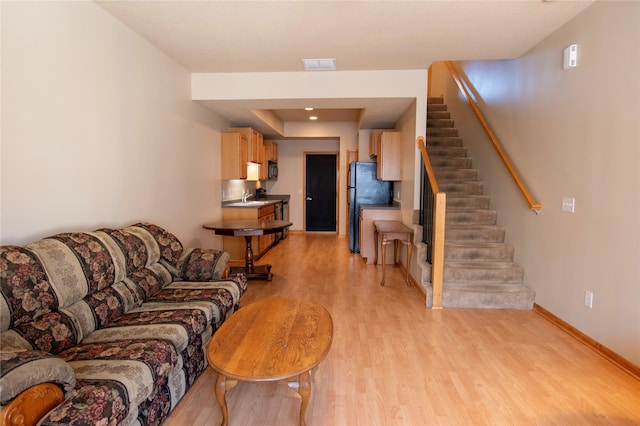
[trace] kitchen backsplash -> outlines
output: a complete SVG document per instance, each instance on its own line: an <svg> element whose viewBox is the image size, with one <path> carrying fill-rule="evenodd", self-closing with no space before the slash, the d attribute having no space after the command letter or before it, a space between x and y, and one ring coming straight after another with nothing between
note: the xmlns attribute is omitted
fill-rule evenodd
<svg viewBox="0 0 640 426"><path fill-rule="evenodd" d="M237 180L222 180L222 201L224 201L240 199L247 190L252 194L254 194L258 183L257 181Z"/></svg>

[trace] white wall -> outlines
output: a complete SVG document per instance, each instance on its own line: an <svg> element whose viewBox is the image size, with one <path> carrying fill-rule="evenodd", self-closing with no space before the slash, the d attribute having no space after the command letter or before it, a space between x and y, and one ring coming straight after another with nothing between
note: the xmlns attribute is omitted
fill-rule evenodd
<svg viewBox="0 0 640 426"><path fill-rule="evenodd" d="M443 94L490 195L493 207L498 210L499 224L507 226L507 240L515 245L516 261L525 267L525 283L536 291L536 303L634 363L640 365L640 126L640 2L597 2L517 60L466 62L459 65L478 91L481 108L536 198L544 204L539 217L530 212L485 139L477 136L481 134L468 107L459 102L456 88L450 80L432 79L434 97ZM566 71L562 69L563 48L574 43L578 44L578 67ZM561 211L561 197L576 197L576 210L574 214ZM584 306L584 290L594 291L593 309Z"/></svg>
<svg viewBox="0 0 640 426"><path fill-rule="evenodd" d="M346 216L346 184L347 171L346 166L347 150L357 150L358 139L356 122L337 122L335 123L286 123L285 130L287 136L291 138L301 138L300 140L286 140L278 141L278 182L269 190L270 194L291 194L290 209L290 216L293 223L292 230L304 230L303 213L304 201L302 197L304 192L303 170L304 152L338 152L339 169L338 184L338 235L346 235L348 224L348 216ZM306 144L302 138L322 138L326 139L312 139ZM303 193L298 192L302 187Z"/></svg>
<svg viewBox="0 0 640 426"><path fill-rule="evenodd" d="M304 218L304 209L305 203L304 192L305 184L304 179L305 153L340 153L340 143L339 139L325 140L311 139L291 140L278 140L278 180L272 183L268 181L268 194L287 194L291 196L289 203L290 215L289 219L293 224L290 229L294 231L304 231L305 227ZM344 227L343 215L339 214L338 228L341 234ZM339 213L347 207L339 203L338 207ZM343 192L341 186L338 187L339 193ZM339 161L344 158L339 154Z"/></svg>
<svg viewBox="0 0 640 426"><path fill-rule="evenodd" d="M220 131L229 125L190 99L190 74L184 69L92 2L2 2L2 115L0 236L2 244L22 244L62 231L90 230L105 226L120 227L142 220L154 222L176 234L186 245L221 246L221 240L200 228L202 223L221 218L219 173Z"/></svg>

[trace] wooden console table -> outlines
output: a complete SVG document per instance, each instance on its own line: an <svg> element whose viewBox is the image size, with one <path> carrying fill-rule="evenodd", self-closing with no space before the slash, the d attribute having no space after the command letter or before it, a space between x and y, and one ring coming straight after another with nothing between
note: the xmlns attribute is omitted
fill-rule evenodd
<svg viewBox="0 0 640 426"><path fill-rule="evenodd" d="M251 245L251 237L279 232L283 232L284 229L292 226L292 222L280 220L268 220L264 221L254 220L243 220L241 221L227 221L214 223L204 224L203 228L214 231L216 235L231 236L243 236L246 242L245 263L245 267L230 267L230 274L242 273L250 280L272 280L271 265L254 265L253 260L253 251Z"/></svg>
<svg viewBox="0 0 640 426"><path fill-rule="evenodd" d="M406 282L410 286L409 275L410 263L412 251L412 239L413 231L399 221L374 221L375 251L374 264L377 264L378 254L378 235L381 235L382 267L382 279L380 283L383 287L385 283L386 255L386 246L394 242L394 264L397 264L398 241L407 246L406 275Z"/></svg>

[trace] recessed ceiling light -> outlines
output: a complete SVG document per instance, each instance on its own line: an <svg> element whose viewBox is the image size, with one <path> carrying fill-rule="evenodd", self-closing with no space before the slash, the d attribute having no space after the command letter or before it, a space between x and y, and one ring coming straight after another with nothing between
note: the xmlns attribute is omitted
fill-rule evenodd
<svg viewBox="0 0 640 426"><path fill-rule="evenodd" d="M312 120L316 120L319 118L316 116L310 116L309 119Z"/></svg>
<svg viewBox="0 0 640 426"><path fill-rule="evenodd" d="M305 71L321 71L336 70L336 62L335 58L327 58L323 59L302 59L303 65Z"/></svg>
<svg viewBox="0 0 640 426"><path fill-rule="evenodd" d="M311 111L315 109L312 107L305 107L306 112L307 111Z"/></svg>

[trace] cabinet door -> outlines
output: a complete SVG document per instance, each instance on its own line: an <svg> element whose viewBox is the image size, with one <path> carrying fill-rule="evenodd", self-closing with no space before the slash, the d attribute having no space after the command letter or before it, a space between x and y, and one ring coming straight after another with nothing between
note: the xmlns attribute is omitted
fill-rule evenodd
<svg viewBox="0 0 640 426"><path fill-rule="evenodd" d="M271 246L275 240L274 234L268 234L258 237L258 254L260 255L268 250ZM267 221L270 220L275 220L275 207L272 205L260 208L258 212L258 219Z"/></svg>
<svg viewBox="0 0 640 426"><path fill-rule="evenodd" d="M396 181L402 180L402 132L383 132L378 141L377 174L377 178L381 180Z"/></svg>
<svg viewBox="0 0 640 426"><path fill-rule="evenodd" d="M260 159L263 142L263 137L260 133L253 129L249 127L235 127L228 130L231 132L237 132L242 134L246 136L248 141L249 148L248 155L248 161L256 163L260 163Z"/></svg>
<svg viewBox="0 0 640 426"><path fill-rule="evenodd" d="M383 132L392 132L394 129L375 129L371 131L369 142L369 157L371 158L379 156L380 152L379 150L381 135L382 137Z"/></svg>
<svg viewBox="0 0 640 426"><path fill-rule="evenodd" d="M268 168L269 158L268 141L263 141L260 158L260 162L259 179L262 180L268 180Z"/></svg>
<svg viewBox="0 0 640 426"><path fill-rule="evenodd" d="M247 168L246 164L248 160L248 140L243 134L236 132L223 133L221 139L221 178L226 180L233 179L247 179Z"/></svg>
<svg viewBox="0 0 640 426"><path fill-rule="evenodd" d="M261 164L264 158L264 152L263 135L252 129L251 132L251 141L250 143L251 147L251 151L249 157L249 161L256 163Z"/></svg>

